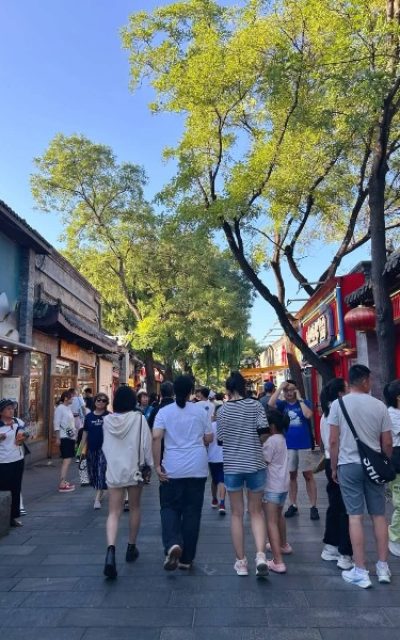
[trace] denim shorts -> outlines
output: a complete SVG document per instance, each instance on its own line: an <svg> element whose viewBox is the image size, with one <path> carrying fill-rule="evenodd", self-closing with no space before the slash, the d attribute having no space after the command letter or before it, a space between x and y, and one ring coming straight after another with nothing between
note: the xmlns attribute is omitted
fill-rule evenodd
<svg viewBox="0 0 400 640"><path fill-rule="evenodd" d="M224 482L228 492L232 492L241 490L246 486L247 490L254 492L260 492L264 490L266 478L266 469L261 469L257 471L249 473L224 473Z"/></svg>
<svg viewBox="0 0 400 640"><path fill-rule="evenodd" d="M284 506L288 493L287 491L282 493L276 492L265 491L263 497L263 502L265 503L267 502L275 504L282 507Z"/></svg>

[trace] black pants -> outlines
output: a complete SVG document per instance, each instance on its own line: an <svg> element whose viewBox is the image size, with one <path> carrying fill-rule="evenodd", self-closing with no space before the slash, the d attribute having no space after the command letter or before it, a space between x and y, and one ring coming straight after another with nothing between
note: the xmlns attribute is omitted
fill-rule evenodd
<svg viewBox="0 0 400 640"><path fill-rule="evenodd" d="M323 543L332 545L338 548L340 554L352 556L352 547L349 532L349 521L343 501L339 485L332 480L331 465L330 460L325 460L325 471L328 482L326 489L328 495L329 505L326 513L325 534L323 539Z"/></svg>
<svg viewBox="0 0 400 640"><path fill-rule="evenodd" d="M160 507L162 530L162 538L165 552L166 554L171 546L177 544L181 546L183 551L181 559L181 563L191 563L195 556L200 528L201 514L203 503L206 478L182 478L180 479L171 479L167 482L160 484Z"/></svg>
<svg viewBox="0 0 400 640"><path fill-rule="evenodd" d="M20 517L20 498L22 479L24 468L24 458L15 462L7 463L0 463L0 491L10 491L12 499L11 510L11 520Z"/></svg>

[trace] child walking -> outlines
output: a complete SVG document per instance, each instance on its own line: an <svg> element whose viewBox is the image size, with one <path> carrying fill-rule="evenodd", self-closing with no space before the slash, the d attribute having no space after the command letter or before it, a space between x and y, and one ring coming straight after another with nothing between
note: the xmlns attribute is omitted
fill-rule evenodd
<svg viewBox="0 0 400 640"><path fill-rule="evenodd" d="M223 459L223 447L218 444L217 435L217 429L216 414L223 402L219 402L216 406L211 425L213 436L213 441L208 446L208 461L211 477L211 484L213 500L212 504L213 508L218 508L219 513L222 517L226 514L225 503L226 490L224 482ZM218 504L214 505L214 496L217 503Z"/></svg>
<svg viewBox="0 0 400 640"><path fill-rule="evenodd" d="M267 477L263 500L263 506L267 522L267 530L269 541L266 548L272 552L272 559L267 561L269 570L276 573L286 573L286 566L281 556L292 553L292 548L286 541L286 523L282 513L289 489L289 478L288 455L285 437L285 433L289 425L289 417L274 409L268 409L267 418L269 426L267 430L271 435L260 433L263 444L263 453L264 459L267 464Z"/></svg>

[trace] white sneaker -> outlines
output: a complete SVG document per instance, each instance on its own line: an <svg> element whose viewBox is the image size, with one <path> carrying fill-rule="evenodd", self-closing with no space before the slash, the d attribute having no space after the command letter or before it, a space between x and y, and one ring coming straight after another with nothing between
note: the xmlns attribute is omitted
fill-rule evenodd
<svg viewBox="0 0 400 640"><path fill-rule="evenodd" d="M247 576L248 574L248 565L247 560L248 559L245 558L241 559L237 559L234 565L234 568L238 576Z"/></svg>
<svg viewBox="0 0 400 640"><path fill-rule="evenodd" d="M381 583L389 584L391 581L391 572L387 564L383 567L377 563L376 566L376 574L378 578L378 582Z"/></svg>
<svg viewBox="0 0 400 640"><path fill-rule="evenodd" d="M339 553L338 548L332 545L326 544L323 549L321 553L321 558L326 561L336 561L340 558L340 554Z"/></svg>
<svg viewBox="0 0 400 640"><path fill-rule="evenodd" d="M389 541L389 543L388 545L390 553L395 556L400 556L400 543L396 542Z"/></svg>
<svg viewBox="0 0 400 640"><path fill-rule="evenodd" d="M346 571L342 571L342 578L347 582L353 584L362 588L368 588L372 586L371 580L370 580L368 571L354 567L350 570Z"/></svg>
<svg viewBox="0 0 400 640"><path fill-rule="evenodd" d="M339 558L337 562L337 567L343 570L350 570L354 565L351 556L345 555L339 555Z"/></svg>
<svg viewBox="0 0 400 640"><path fill-rule="evenodd" d="M258 552L256 555L256 576L259 577L264 577L268 575L269 571L268 566L264 552Z"/></svg>
<svg viewBox="0 0 400 640"><path fill-rule="evenodd" d="M94 503L94 509L97 510L101 509L101 502L99 500L95 500Z"/></svg>

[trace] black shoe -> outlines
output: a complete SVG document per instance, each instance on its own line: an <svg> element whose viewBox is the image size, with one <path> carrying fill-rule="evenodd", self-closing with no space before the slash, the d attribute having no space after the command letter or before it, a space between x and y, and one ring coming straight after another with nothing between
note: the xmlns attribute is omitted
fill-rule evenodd
<svg viewBox="0 0 400 640"><path fill-rule="evenodd" d="M129 501L127 500L125 500L124 503L123 511L125 512L129 512Z"/></svg>
<svg viewBox="0 0 400 640"><path fill-rule="evenodd" d="M312 506L310 509L310 519L316 521L320 519L320 518L317 506Z"/></svg>
<svg viewBox="0 0 400 640"><path fill-rule="evenodd" d="M284 514L285 518L290 518L298 514L298 508L294 505L290 505L287 510Z"/></svg>
<svg viewBox="0 0 400 640"><path fill-rule="evenodd" d="M129 542L127 546L126 557L126 562L134 562L139 556L139 552L135 544L131 544Z"/></svg>
<svg viewBox="0 0 400 640"><path fill-rule="evenodd" d="M115 557L115 546L111 545L107 548L106 560L105 558L104 574L107 578L114 579L117 577L117 573Z"/></svg>

